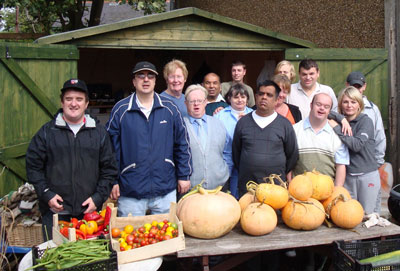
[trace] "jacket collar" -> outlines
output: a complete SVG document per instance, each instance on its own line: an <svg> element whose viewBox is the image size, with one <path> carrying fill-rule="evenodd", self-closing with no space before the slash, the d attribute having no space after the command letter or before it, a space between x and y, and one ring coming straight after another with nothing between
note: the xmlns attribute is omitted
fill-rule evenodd
<svg viewBox="0 0 400 271"><path fill-rule="evenodd" d="M60 109L56 116L55 121L55 125L61 127L67 127L67 124L63 117L62 109L61 111ZM96 120L92 118L89 114L85 114L85 120L84 127L91 128L95 128L96 126Z"/></svg>
<svg viewBox="0 0 400 271"><path fill-rule="evenodd" d="M136 93L133 93L130 98L129 100L128 111L136 110L140 110L140 109L136 102ZM162 100L160 96L160 95L155 92L154 93L154 98L153 96L154 101L153 104L153 108L164 107L163 102L162 104Z"/></svg>

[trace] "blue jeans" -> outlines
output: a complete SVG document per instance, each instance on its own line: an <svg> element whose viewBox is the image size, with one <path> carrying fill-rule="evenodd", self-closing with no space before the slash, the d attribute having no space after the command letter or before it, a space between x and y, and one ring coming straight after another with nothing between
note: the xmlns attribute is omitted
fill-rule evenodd
<svg viewBox="0 0 400 271"><path fill-rule="evenodd" d="M133 216L144 216L147 210L151 210L151 214L162 214L169 213L170 207L170 202L176 202L176 190L174 190L169 193L165 195L151 198L147 198L139 199L127 197L119 197L118 202L118 216L122 217L126 217L129 213Z"/></svg>

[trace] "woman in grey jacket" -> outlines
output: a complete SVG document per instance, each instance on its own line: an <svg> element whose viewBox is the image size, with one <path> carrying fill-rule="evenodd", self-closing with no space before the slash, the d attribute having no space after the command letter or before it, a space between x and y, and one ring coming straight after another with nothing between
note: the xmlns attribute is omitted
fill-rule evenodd
<svg viewBox="0 0 400 271"><path fill-rule="evenodd" d="M329 123L345 145L348 147L350 156L350 163L346 168L346 179L344 186L350 193L353 198L359 201L362 205L366 214L374 212L380 212L379 207L376 207L376 202L380 189L380 178L377 164L374 153L375 144L374 143L374 129L372 121L367 115L361 113L364 107L363 98L361 94L356 88L349 86L342 90L339 95L338 102L338 111L346 117L352 129L353 136L344 135L341 128L335 120L329 120Z"/></svg>

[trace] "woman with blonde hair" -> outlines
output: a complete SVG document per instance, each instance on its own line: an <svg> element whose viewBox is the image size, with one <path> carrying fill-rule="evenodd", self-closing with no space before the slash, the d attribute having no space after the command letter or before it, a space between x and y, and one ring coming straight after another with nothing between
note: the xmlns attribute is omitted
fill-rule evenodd
<svg viewBox="0 0 400 271"><path fill-rule="evenodd" d="M376 205L377 199L379 195L380 187L380 178L378 170L378 165L374 153L375 148L374 139L374 127L371 119L365 114L361 113L364 107L363 98L360 92L355 87L349 86L342 90L339 95L338 104L339 113L344 115L352 129L353 136L344 135L341 128L335 120L329 120L329 123L342 141L349 148L350 160L350 164L346 166L346 178L344 186L348 190L353 198L359 201L362 205L366 214L374 212L379 212L380 207Z"/></svg>
<svg viewBox="0 0 400 271"><path fill-rule="evenodd" d="M274 75L281 74L286 75L289 79L291 83L294 83L296 76L296 74L294 66L290 61L284 60L282 61L281 61L277 64L275 69L274 71Z"/></svg>
<svg viewBox="0 0 400 271"><path fill-rule="evenodd" d="M282 74L277 74L272 77L271 80L275 82L281 89L281 90L278 97L277 103L275 107L275 111L281 115L285 117L290 121L292 125L298 122L302 119L301 113L298 107L294 105L288 104L286 103L286 99L289 94L290 94L291 88L291 83L288 77Z"/></svg>

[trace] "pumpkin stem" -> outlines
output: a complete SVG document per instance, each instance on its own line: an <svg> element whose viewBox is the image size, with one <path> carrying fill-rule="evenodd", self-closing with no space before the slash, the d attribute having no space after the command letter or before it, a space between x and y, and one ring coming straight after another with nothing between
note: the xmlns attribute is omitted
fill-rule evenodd
<svg viewBox="0 0 400 271"><path fill-rule="evenodd" d="M249 181L248 181L246 185L246 189L250 192L254 193L254 195L256 190L258 186L258 184L257 183L251 180Z"/></svg>
<svg viewBox="0 0 400 271"><path fill-rule="evenodd" d="M200 186L198 190L200 194L204 195L208 194L208 191L202 187L201 188Z"/></svg>
<svg viewBox="0 0 400 271"><path fill-rule="evenodd" d="M289 196L290 200L294 201L292 203L292 204L297 203L298 203L304 207L305 208L304 204L309 204L313 205L317 208L322 212L324 213L326 217L330 217L329 216L325 211L325 210L322 209L318 206L312 202L306 201L302 201L295 198L290 195ZM295 205L294 204L293 211L294 212Z"/></svg>
<svg viewBox="0 0 400 271"><path fill-rule="evenodd" d="M274 183L274 179L277 179L280 183L280 185L286 189L287 189L287 185L286 182L285 182L281 179L280 175L275 174L271 174L270 177L270 181L271 179L272 183Z"/></svg>
<svg viewBox="0 0 400 271"><path fill-rule="evenodd" d="M195 194L199 192L199 188L203 186L202 185L205 180L204 178L199 184L195 186L187 193L183 196L182 197L178 202L178 204L184 199L189 196Z"/></svg>
<svg viewBox="0 0 400 271"><path fill-rule="evenodd" d="M338 201L341 201L346 202L350 199L346 199L348 198L343 194L340 194L332 200L328 205L327 207L328 219L330 216L330 214L332 207L336 205Z"/></svg>

